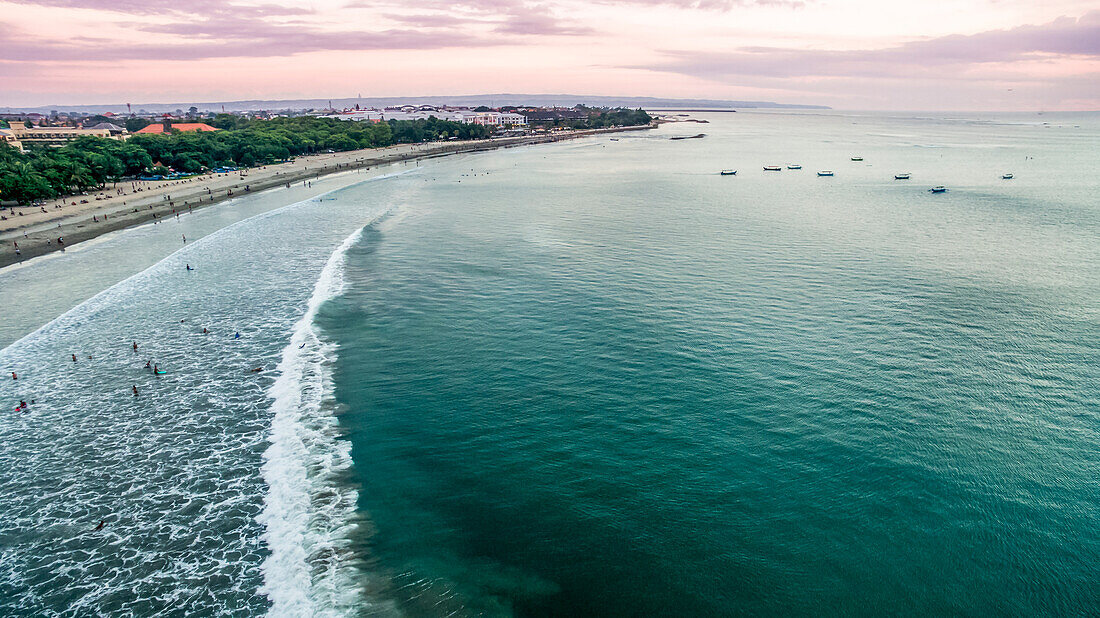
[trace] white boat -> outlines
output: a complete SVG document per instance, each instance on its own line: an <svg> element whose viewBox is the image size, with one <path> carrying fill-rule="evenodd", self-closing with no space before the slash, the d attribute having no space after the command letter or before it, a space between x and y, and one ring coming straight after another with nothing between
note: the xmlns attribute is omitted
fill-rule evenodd
<svg viewBox="0 0 1100 618"><path fill-rule="evenodd" d="M775 165L777 166L765 166L763 167L764 171L781 171L783 166L779 166Z"/></svg>
<svg viewBox="0 0 1100 618"><path fill-rule="evenodd" d="M824 170L822 171L818 171L817 174L820 177L830 177L834 176L834 171Z"/></svg>
<svg viewBox="0 0 1100 618"><path fill-rule="evenodd" d="M943 193L947 191L946 187L942 186L937 186L930 189L928 190L932 193Z"/></svg>
<svg viewBox="0 0 1100 618"><path fill-rule="evenodd" d="M787 165L787 169L790 170L801 170L803 166L796 164L792 165Z"/></svg>
<svg viewBox="0 0 1100 618"><path fill-rule="evenodd" d="M719 175L725 176L729 176L736 175L737 171L738 170L722 170Z"/></svg>
<svg viewBox="0 0 1100 618"><path fill-rule="evenodd" d="M895 180L909 180L912 174L908 173L902 173L900 174L895 174L894 177Z"/></svg>
<svg viewBox="0 0 1100 618"><path fill-rule="evenodd" d="M863 157L853 156L852 158L851 156L851 161L853 161L858 162L863 161Z"/></svg>
<svg viewBox="0 0 1100 618"><path fill-rule="evenodd" d="M1011 173L1006 173L1002 175L1002 179L1011 179L1015 176Z"/></svg>

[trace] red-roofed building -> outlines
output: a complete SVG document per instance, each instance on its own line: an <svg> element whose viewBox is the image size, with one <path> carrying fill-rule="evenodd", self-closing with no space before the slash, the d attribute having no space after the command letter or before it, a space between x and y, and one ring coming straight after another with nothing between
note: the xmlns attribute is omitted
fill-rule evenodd
<svg viewBox="0 0 1100 618"><path fill-rule="evenodd" d="M205 123L173 123L166 120L162 123L151 124L137 131L136 134L164 134L173 131L189 132L214 131L220 130Z"/></svg>

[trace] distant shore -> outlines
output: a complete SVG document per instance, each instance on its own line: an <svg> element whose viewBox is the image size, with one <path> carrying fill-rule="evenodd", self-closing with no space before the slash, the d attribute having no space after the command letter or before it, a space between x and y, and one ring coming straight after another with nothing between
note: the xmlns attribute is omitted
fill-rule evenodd
<svg viewBox="0 0 1100 618"><path fill-rule="evenodd" d="M252 193L290 184L309 181L327 174L399 162L580 138L597 134L650 129L653 125L564 132L559 134L458 142L437 142L421 144L403 144L388 147L304 156L287 163L269 165L220 174L211 173L179 180L122 182L87 195L70 196L49 201L40 206L15 207L16 216L6 212L7 221L0 221L0 268L68 247L112 231L168 219Z"/></svg>

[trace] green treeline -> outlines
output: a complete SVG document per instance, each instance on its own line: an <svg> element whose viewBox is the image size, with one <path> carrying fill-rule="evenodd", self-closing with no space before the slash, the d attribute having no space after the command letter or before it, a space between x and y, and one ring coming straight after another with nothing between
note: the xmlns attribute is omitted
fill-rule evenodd
<svg viewBox="0 0 1100 618"><path fill-rule="evenodd" d="M27 203L37 199L52 198L102 186L123 177L168 173L167 167L186 175L224 166L250 167L282 161L299 155L328 151L342 151L448 139L481 139L489 137L491 131L485 126L435 119L372 123L310 117L251 120L229 115L220 115L207 123L224 130L213 132L174 132L168 135L148 134L133 135L125 141L94 137L82 137L60 148L31 146L25 154L5 144L0 144L0 200Z"/></svg>
<svg viewBox="0 0 1100 618"><path fill-rule="evenodd" d="M652 118L642 109L633 110L625 108L606 109L578 106L578 110L587 114L587 119L563 119L555 121L552 125L576 129L595 129L619 126L634 126L647 125L652 122Z"/></svg>

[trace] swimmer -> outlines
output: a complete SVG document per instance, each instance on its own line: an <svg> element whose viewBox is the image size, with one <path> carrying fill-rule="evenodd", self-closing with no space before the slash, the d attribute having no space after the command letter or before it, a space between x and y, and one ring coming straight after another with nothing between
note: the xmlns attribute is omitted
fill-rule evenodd
<svg viewBox="0 0 1100 618"><path fill-rule="evenodd" d="M234 339L239 339L241 336L238 330L235 334ZM14 372L13 375L14 377Z"/></svg>
<svg viewBox="0 0 1100 618"><path fill-rule="evenodd" d="M150 360L145 364L145 368L149 369L150 367L151 369L151 360Z"/></svg>
<svg viewBox="0 0 1100 618"><path fill-rule="evenodd" d="M101 520L101 521L96 527L93 531L99 531L103 529L105 525L105 520Z"/></svg>
<svg viewBox="0 0 1100 618"><path fill-rule="evenodd" d="M135 384L134 386L133 384L132 389L133 395L134 397L138 397L138 391Z"/></svg>
<svg viewBox="0 0 1100 618"><path fill-rule="evenodd" d="M138 350L138 343L137 345L135 340L132 344L133 351L136 353Z"/></svg>
<svg viewBox="0 0 1100 618"><path fill-rule="evenodd" d="M203 335L208 334L208 329L204 327L202 333L205 334Z"/></svg>
<svg viewBox="0 0 1100 618"><path fill-rule="evenodd" d="M14 372L11 372L12 378L14 380L18 380L16 372L12 371Z"/></svg>
<svg viewBox="0 0 1100 618"><path fill-rule="evenodd" d="M76 363L77 361L76 355L74 354L72 354L72 362Z"/></svg>

